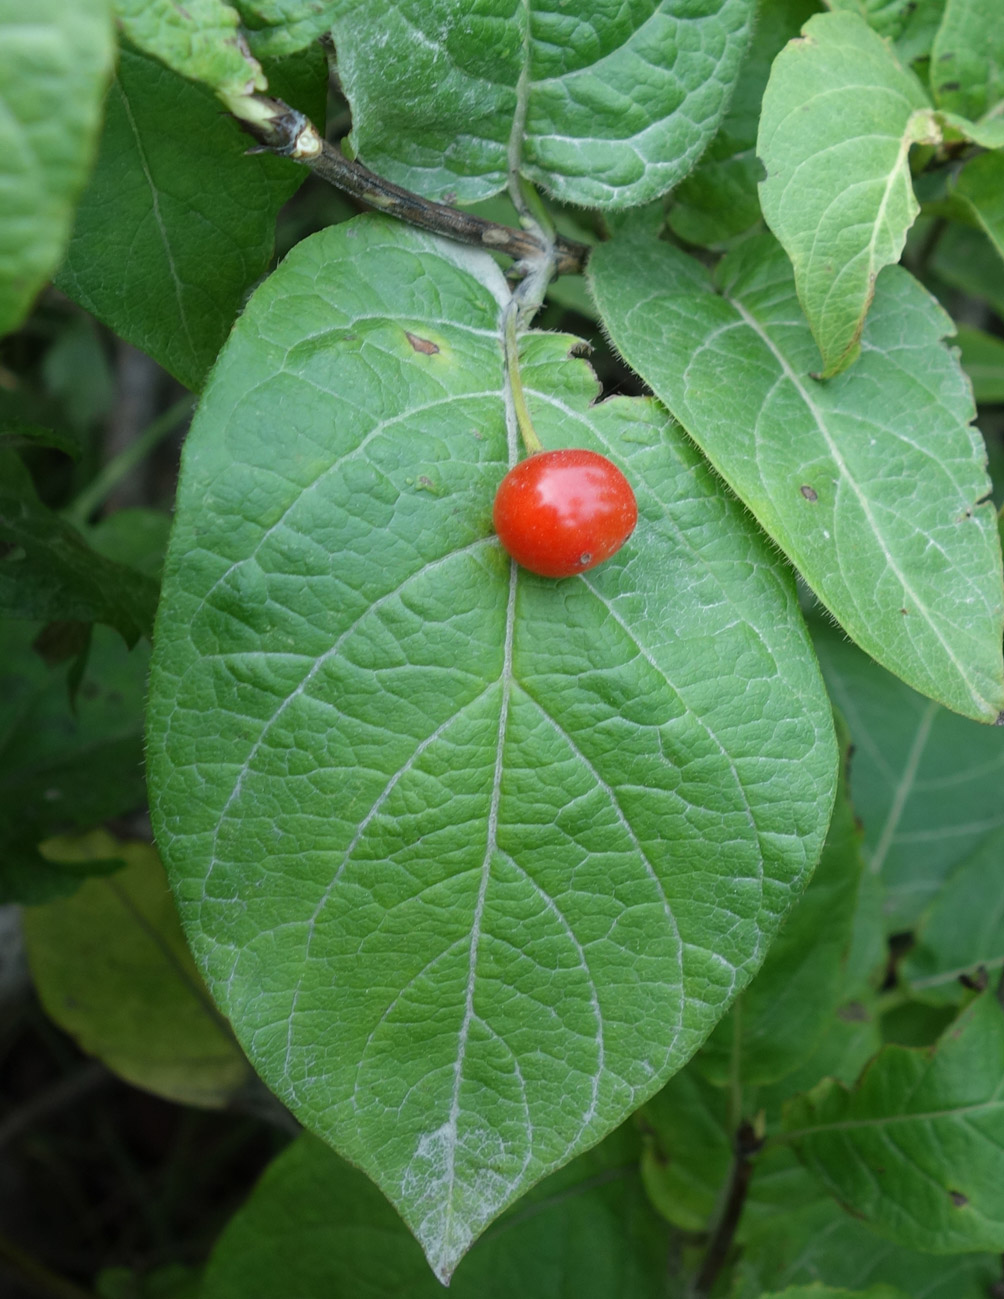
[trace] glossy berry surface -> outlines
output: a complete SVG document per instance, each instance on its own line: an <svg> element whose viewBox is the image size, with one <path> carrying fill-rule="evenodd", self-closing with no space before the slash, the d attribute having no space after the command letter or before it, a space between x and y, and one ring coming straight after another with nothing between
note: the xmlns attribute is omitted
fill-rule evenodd
<svg viewBox="0 0 1004 1299"><path fill-rule="evenodd" d="M602 455L581 448L539 452L521 461L506 474L497 491L493 513L494 526L504 548L518 564L539 575L560 578L584 572L612 557L629 537L637 522L637 506L633 490L620 470Z"/></svg>

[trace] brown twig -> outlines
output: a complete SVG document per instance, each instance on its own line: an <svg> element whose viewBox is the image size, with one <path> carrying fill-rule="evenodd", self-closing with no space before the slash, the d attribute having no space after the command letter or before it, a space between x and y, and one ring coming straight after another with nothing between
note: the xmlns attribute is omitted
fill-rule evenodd
<svg viewBox="0 0 1004 1299"><path fill-rule="evenodd" d="M747 1120L739 1125L735 1142L735 1154L722 1213L714 1229L692 1292L699 1299L709 1295L718 1276L726 1262L745 1203L754 1169L754 1158L763 1145L763 1139Z"/></svg>
<svg viewBox="0 0 1004 1299"><path fill-rule="evenodd" d="M532 232L502 225L447 205L427 200L382 178L358 162L347 159L338 147L325 140L305 115L279 100L256 94L241 101L238 120L243 129L258 141L260 147L304 164L322 178L370 207L408 223L455 240L511 256L518 263L537 260L546 249ZM555 239L555 274L575 274L583 271L590 249L588 245L559 236Z"/></svg>

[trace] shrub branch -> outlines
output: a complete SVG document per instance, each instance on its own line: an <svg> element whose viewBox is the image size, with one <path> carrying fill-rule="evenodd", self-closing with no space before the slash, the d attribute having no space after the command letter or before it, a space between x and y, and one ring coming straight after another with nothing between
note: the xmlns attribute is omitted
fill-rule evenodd
<svg viewBox="0 0 1004 1299"><path fill-rule="evenodd" d="M389 182L357 162L349 160L336 145L327 142L305 115L279 100L260 94L242 98L229 104L243 129L257 141L260 148L292 159L309 167L316 174L366 205L422 229L515 258L517 273L537 262L546 250L534 232L512 228L422 197ZM554 272L559 275L582 273L590 250L587 245L558 235L554 241Z"/></svg>

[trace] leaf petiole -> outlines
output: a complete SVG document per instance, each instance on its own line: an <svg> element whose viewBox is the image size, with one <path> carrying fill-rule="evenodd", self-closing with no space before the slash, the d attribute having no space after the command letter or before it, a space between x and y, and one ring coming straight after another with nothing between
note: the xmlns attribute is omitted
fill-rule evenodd
<svg viewBox="0 0 1004 1299"><path fill-rule="evenodd" d="M504 311L503 329L507 380L520 433L528 455L532 455L545 450L533 425L526 401L519 364L517 327L522 305L517 294L513 294Z"/></svg>

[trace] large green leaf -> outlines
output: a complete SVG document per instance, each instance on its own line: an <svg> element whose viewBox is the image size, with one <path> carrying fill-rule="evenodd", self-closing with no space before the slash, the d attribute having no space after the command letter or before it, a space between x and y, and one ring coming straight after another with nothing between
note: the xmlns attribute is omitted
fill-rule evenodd
<svg viewBox="0 0 1004 1299"><path fill-rule="evenodd" d="M851 795L864 829L863 851L870 873L885 883L885 921L890 931L909 929L935 896L948 874L971 854L990 831L1004 827L1004 803L999 796L1004 780L1004 729L979 726L923 698L892 677L853 646L836 629L820 620L813 625L813 641L832 697L849 725L854 746L851 768Z"/></svg>
<svg viewBox="0 0 1004 1299"><path fill-rule="evenodd" d="M24 0L0 0L0 336L18 326L61 256L70 229L74 204L85 182L97 136L105 87L114 57L114 36L108 0L40 0L27 6Z"/></svg>
<svg viewBox="0 0 1004 1299"><path fill-rule="evenodd" d="M849 948L862 869L859 832L847 791L845 776L841 778L830 826L820 862L806 890L786 920L759 973L711 1035L697 1059L705 1075L722 1084L738 1075L746 1083L762 1084L782 1078L810 1057L829 1027L843 992L843 964ZM847 745L845 736L842 746L846 773Z"/></svg>
<svg viewBox="0 0 1004 1299"><path fill-rule="evenodd" d="M23 927L32 977L46 1012L85 1049L130 1083L181 1103L221 1108L249 1078L248 1066L225 1022L212 1005L188 952L157 852L145 842L119 843L102 831L78 839L53 842L49 851L58 861L122 858L127 865L109 878L87 880L73 896L26 910Z"/></svg>
<svg viewBox="0 0 1004 1299"><path fill-rule="evenodd" d="M823 358L823 377L839 374L858 354L861 332L879 270L900 258L907 232L919 210L912 187L907 155L912 144L940 140L932 109L917 78L899 64L887 44L851 12L814 16L775 61L764 96L757 150L767 172L759 190L764 217L792 259L798 295Z"/></svg>
<svg viewBox="0 0 1004 1299"><path fill-rule="evenodd" d="M788 1134L808 1167L836 1197L883 1234L905 1246L935 1254L1004 1249L1004 1199L1001 1195L1000 1152L1004 1139L1004 1010L992 991L977 998L946 1031L932 1052L896 1046L884 1048L853 1091L829 1079L787 1107L785 1119Z"/></svg>
<svg viewBox="0 0 1004 1299"><path fill-rule="evenodd" d="M627 238L597 247L590 260L590 277L603 319L617 348L657 393L851 636L881 663L918 689L963 714L992 723L1004 707L1004 665L1001 658L1004 583L982 438L969 424L974 414L970 388L955 356L940 343L952 322L904 270L889 267L880 282L864 338L864 353L854 369L823 385L809 378L815 346L798 310L790 269L781 249L767 237L746 242L721 262L713 284L703 266L666 244Z"/></svg>
<svg viewBox="0 0 1004 1299"><path fill-rule="evenodd" d="M473 1237L536 1180L609 1132L687 1059L754 970L820 851L833 795L835 755L831 717L790 586L763 540L654 400L616 399L595 407L596 380L561 335L533 335L524 342L524 381L544 445L585 445L611 454L636 487L642 523L620 554L593 574L558 584L514 569L491 533L491 499L518 446L505 395L499 319L507 288L493 260L375 218L361 218L303 241L251 299L218 363L188 441L158 623L149 718L152 801L157 833L190 937L216 996L260 1072L299 1116L380 1183L446 1278Z"/></svg>
<svg viewBox="0 0 1004 1299"><path fill-rule="evenodd" d="M922 921L917 944L908 954L901 969L901 976L915 995L938 1004L962 1001L966 993L959 977L967 974L977 976L981 967L993 978L1004 965L1004 829L991 833L969 857L950 876Z"/></svg>
<svg viewBox="0 0 1004 1299"><path fill-rule="evenodd" d="M272 255L276 214L307 174L293 162L271 156L247 157L247 137L224 115L211 91L182 77L153 58L125 48L107 102L105 123L97 166L81 202L65 262L57 277L57 286L125 338L148 353L190 388L199 390L248 290L267 268ZM318 51L318 62L308 61L299 106L313 110L317 84L324 88L324 60Z"/></svg>
<svg viewBox="0 0 1004 1299"><path fill-rule="evenodd" d="M934 42L931 60L931 88L938 106L975 122L996 107L1004 98L1004 24L998 0L947 0L943 19Z"/></svg>
<svg viewBox="0 0 1004 1299"><path fill-rule="evenodd" d="M254 90L265 90L267 82L260 66L241 42L239 33L240 17L237 10L223 0L185 0L184 5L172 0L112 0L116 16L128 39L137 47L184 77L204 84L224 98L237 101Z"/></svg>
<svg viewBox="0 0 1004 1299"><path fill-rule="evenodd" d="M303 1136L269 1166L250 1199L226 1228L207 1266L200 1299L273 1299L278 1295L302 1296L343 1295L358 1299L385 1299L393 1294L415 1299L437 1299L444 1291L428 1271L419 1249L378 1191L357 1171L312 1138ZM638 1141L630 1129L623 1129L536 1188L526 1202L499 1223L463 1262L450 1286L450 1299L552 1299L562 1293L583 1299L671 1299L678 1291L667 1286L668 1230L647 1203L637 1174Z"/></svg>
<svg viewBox="0 0 1004 1299"><path fill-rule="evenodd" d="M354 0L338 0L333 30L342 85L353 107L353 145L367 164L405 186L434 197L476 201L503 189L512 164L564 201L597 206L639 205L665 192L685 176L713 136L725 110L745 51L755 0L693 0L682 9L676 0L644 0L620 6L568 6L561 0L486 0L474 8L465 0L375 0L362 7Z"/></svg>

